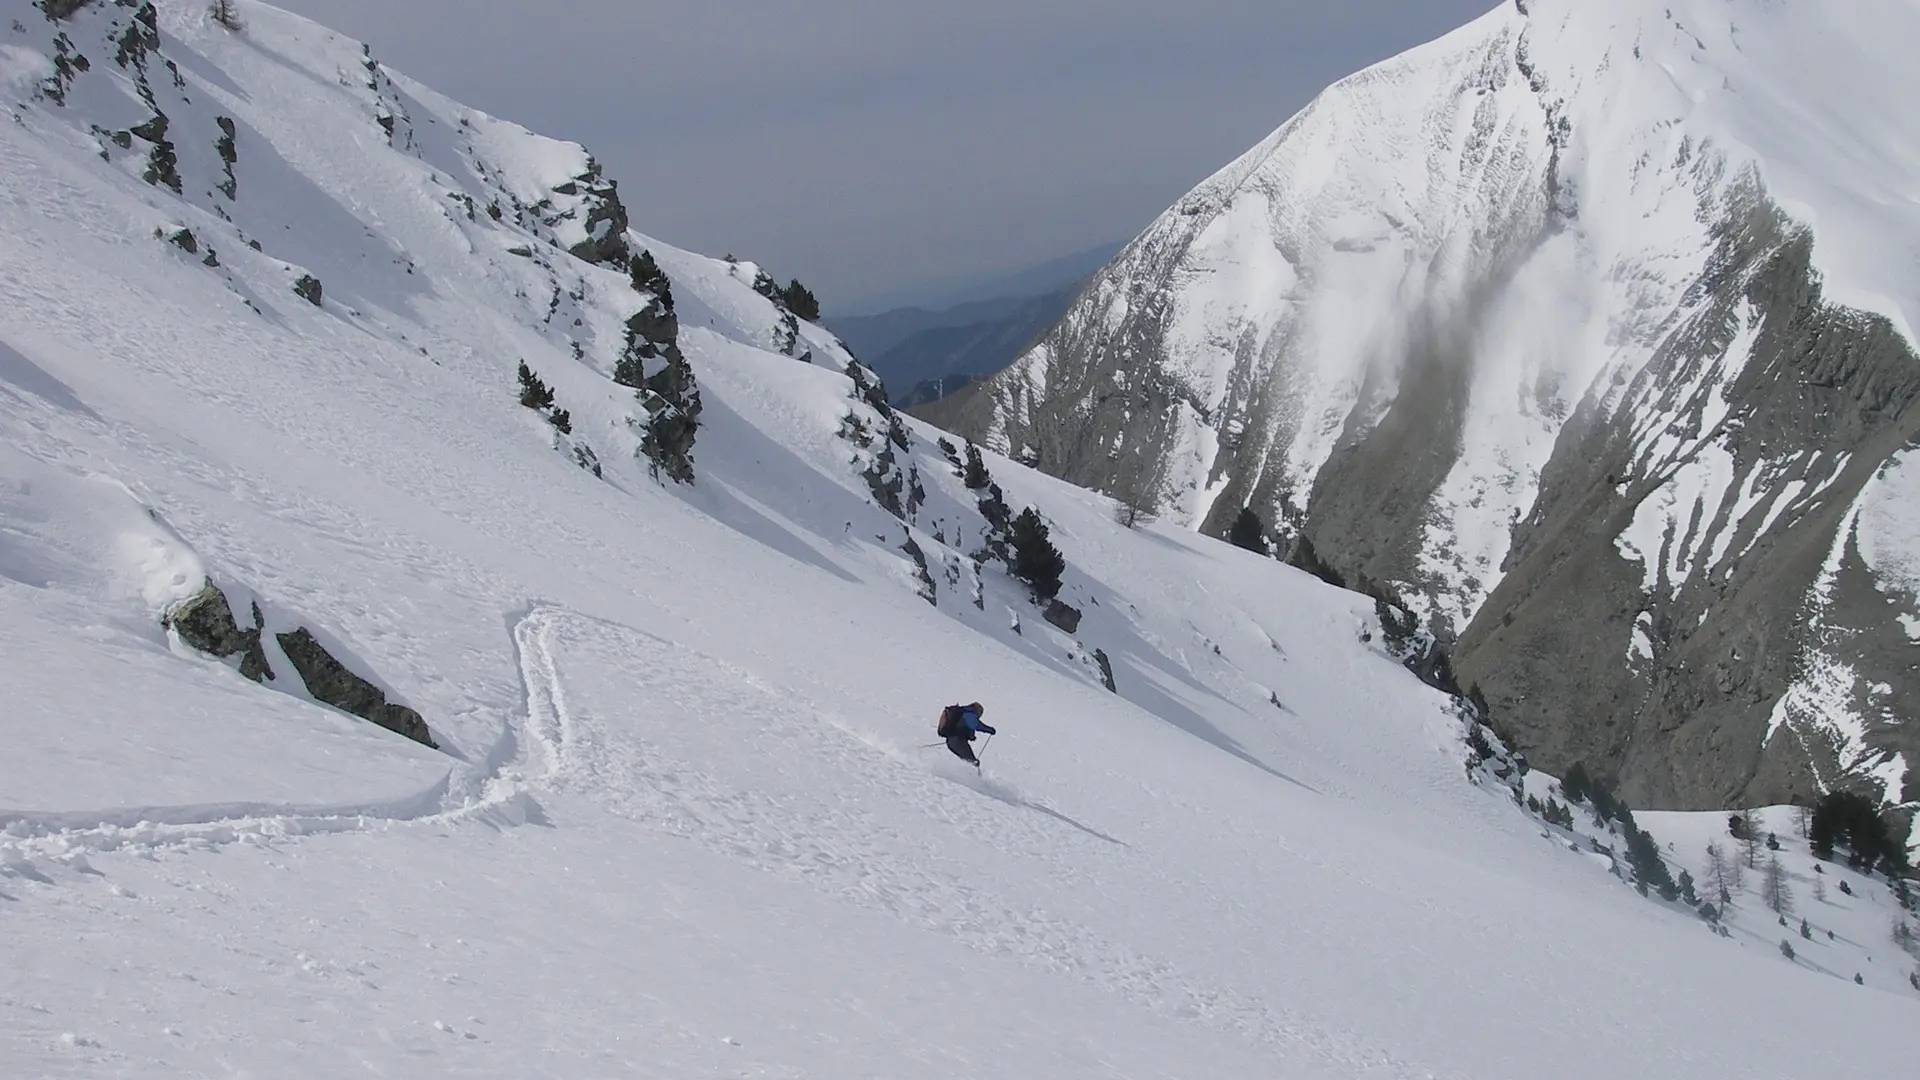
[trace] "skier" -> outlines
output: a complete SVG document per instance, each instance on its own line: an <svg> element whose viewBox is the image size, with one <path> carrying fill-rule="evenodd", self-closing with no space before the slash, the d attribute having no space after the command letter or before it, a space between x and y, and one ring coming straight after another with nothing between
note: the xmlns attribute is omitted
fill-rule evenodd
<svg viewBox="0 0 1920 1080"><path fill-rule="evenodd" d="M974 739L976 732L992 735L997 733L996 729L983 723L981 717L985 709L979 702L964 705L950 705L943 710L936 733L946 741L946 745L954 755L978 768L980 763L969 745Z"/></svg>

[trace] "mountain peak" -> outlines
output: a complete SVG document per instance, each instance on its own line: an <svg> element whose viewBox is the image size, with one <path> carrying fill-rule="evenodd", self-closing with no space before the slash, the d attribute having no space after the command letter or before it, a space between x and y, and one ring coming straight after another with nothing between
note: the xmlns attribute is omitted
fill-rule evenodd
<svg viewBox="0 0 1920 1080"><path fill-rule="evenodd" d="M1905 631L1868 605L1828 605L1842 578L1874 572L1850 551L1903 547L1910 539L1862 534L1860 520L1917 424L1910 312L1920 294L1914 202L1901 195L1920 132L1886 102L1905 99L1911 68L1897 44L1920 36L1912 6L1865 0L1835 8L1724 2L1592 4L1537 0L1500 8L1454 34L1336 84L1261 144L1184 197L1107 267L1049 336L966 404L961 430L1072 481L1157 506L1216 536L1248 505L1347 577L1419 613L1550 769L1585 761L1617 773L1636 802L1677 806L1810 797L1835 786L1864 785L1896 804L1920 796L1905 778L1920 732L1899 704ZM1816 689L1807 680L1838 665L1852 673Z"/></svg>

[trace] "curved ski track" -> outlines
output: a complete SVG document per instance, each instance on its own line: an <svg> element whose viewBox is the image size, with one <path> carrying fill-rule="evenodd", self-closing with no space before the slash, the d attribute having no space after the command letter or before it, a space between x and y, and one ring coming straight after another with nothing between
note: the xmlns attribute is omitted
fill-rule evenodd
<svg viewBox="0 0 1920 1080"><path fill-rule="evenodd" d="M510 626L527 702L480 766L455 769L430 790L386 804L327 808L179 807L96 813L15 814L0 820L0 876L51 882L34 862L86 872L88 853L278 844L307 836L479 821L505 827L546 820L536 792L582 796L613 815L696 843L709 850L990 953L1098 986L1159 1013L1272 1047L1286 1058L1354 1075L1433 1078L1434 1074L1383 1052L1365 1037L1285 1012L1117 941L1072 916L1047 912L1017 887L1002 889L995 870L1023 868L1054 884L1084 882L1094 891L1101 861L1137 859L1132 847L1000 783L953 776L916 762L914 748L888 745L743 669L654 635L551 605L535 605ZM759 749L725 759L731 778L705 772L697 743L741 721ZM599 721L591 699L595 672L612 672L615 708L663 716L664 722L623 730ZM953 836L975 830L984 812L1003 856L952 853ZM571 701L562 657L582 656L583 705ZM821 783L853 779L856 791L818 798ZM921 811L872 813L874 803ZM855 737L821 739L822 727Z"/></svg>
<svg viewBox="0 0 1920 1080"><path fill-rule="evenodd" d="M568 615L559 608L537 605L513 624L511 633L527 699L523 714L511 716L501 737L479 766L457 766L431 788L410 795L377 802L309 807L243 803L85 811L32 812L0 810L0 869L21 867L37 857L65 860L91 852L214 847L237 843L272 843L305 836L372 830L404 824L449 824L476 819L512 825L536 819L541 813L531 791L554 773L561 758L561 726L555 711L559 693L545 637L553 622Z"/></svg>

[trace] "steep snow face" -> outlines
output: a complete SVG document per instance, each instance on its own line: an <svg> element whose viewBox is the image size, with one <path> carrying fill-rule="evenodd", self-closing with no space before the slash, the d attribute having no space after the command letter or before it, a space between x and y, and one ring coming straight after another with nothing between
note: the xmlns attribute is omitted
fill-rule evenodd
<svg viewBox="0 0 1920 1080"><path fill-rule="evenodd" d="M1920 37L1920 15L1909 5L1873 0L1819 7L1712 0L1607 4L1533 0L1506 5L1448 37L1337 84L1262 144L1185 197L1113 262L1048 338L970 401L962 429L1077 482L1156 504L1214 535L1250 504L1292 545L1308 540L1328 564L1397 597L1458 645L1461 672L1514 714L1506 723L1554 766L1581 760L1619 775L1634 799L1678 806L1803 795L1838 784L1877 787L1894 803L1920 794L1884 782L1891 757L1920 748L1920 727L1887 709L1839 757L1767 721L1790 691L1842 712L1888 673L1825 680L1801 609L1819 604L1816 581L1869 477L1915 431L1912 313L1920 309L1920 211L1907 195L1920 129L1887 105L1920 88L1899 44ZM1846 600L1831 620L1840 638L1884 637L1878 612ZM1757 637L1730 628L1739 618L1768 624Z"/></svg>
<svg viewBox="0 0 1920 1080"><path fill-rule="evenodd" d="M988 454L996 496L966 489L959 452L885 408L884 393L827 333L784 310L759 267L683 253L642 235L587 153L474 112L382 68L361 45L269 8L239 2L240 34L211 24L200 0L169 5L0 0L9 118L0 134L0 915L0 1075L888 1076L1446 1077L1621 1076L1897 1074L1915 1055L1908 971L1883 960L1864 989L1795 970L1763 939L1716 939L1691 912L1644 901L1508 801L1466 781L1460 715L1383 654L1367 600L1180 527L1121 528L1113 501ZM310 627L334 657L432 726L433 750L191 649L160 618L211 578L233 602L233 631ZM998 501L1043 512L1068 563L1052 622L991 555ZM975 773L929 742L939 706L979 697L998 729ZM653 421L699 402L690 483L655 474ZM1194 409L1183 453L1212 455L1211 429Z"/></svg>

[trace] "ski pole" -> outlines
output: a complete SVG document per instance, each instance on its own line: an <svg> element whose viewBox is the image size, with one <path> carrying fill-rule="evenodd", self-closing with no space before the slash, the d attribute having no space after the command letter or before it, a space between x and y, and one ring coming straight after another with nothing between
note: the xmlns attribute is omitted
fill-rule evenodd
<svg viewBox="0 0 1920 1080"><path fill-rule="evenodd" d="M979 759L983 757L985 751L990 745L993 735L989 734L986 739L982 744L980 751L975 755L976 761L976 765L978 768Z"/></svg>

